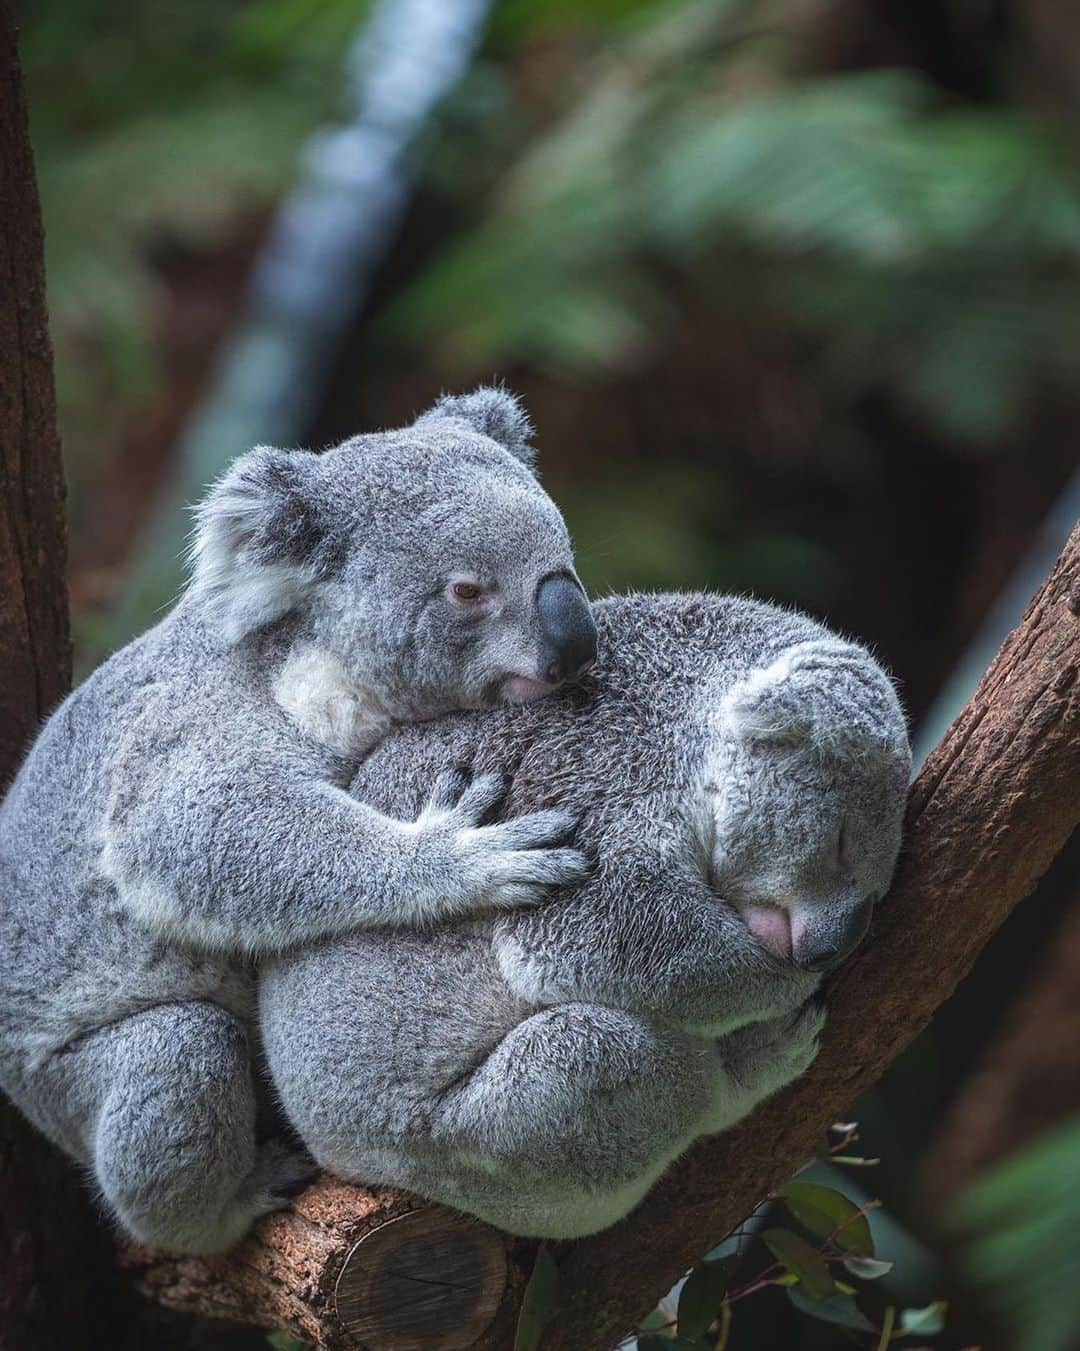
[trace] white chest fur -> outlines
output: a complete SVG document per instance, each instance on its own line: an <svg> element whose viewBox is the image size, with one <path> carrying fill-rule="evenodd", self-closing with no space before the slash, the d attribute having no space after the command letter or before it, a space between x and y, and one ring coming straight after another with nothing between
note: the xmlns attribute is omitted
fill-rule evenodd
<svg viewBox="0 0 1080 1351"><path fill-rule="evenodd" d="M307 734L339 755L359 760L387 734L391 720L366 691L352 682L339 658L311 643L295 647L274 679L273 692L277 703Z"/></svg>

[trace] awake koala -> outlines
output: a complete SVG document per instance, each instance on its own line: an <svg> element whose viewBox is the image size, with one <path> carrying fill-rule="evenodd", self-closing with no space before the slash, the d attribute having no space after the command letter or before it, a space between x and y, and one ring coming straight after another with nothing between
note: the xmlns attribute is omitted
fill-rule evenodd
<svg viewBox="0 0 1080 1351"><path fill-rule="evenodd" d="M299 1159L275 1143L256 1145L256 1098L247 1034L254 1005L251 959L364 925L410 926L537 899L546 887L581 877L585 860L570 848L551 848L566 831L566 815L552 810L491 827L479 823L503 787L501 777L482 778L459 802L439 801L400 819L347 792L359 758L394 724L545 695L592 663L596 633L561 516L532 473L527 420L512 397L496 389L468 396L447 398L407 429L355 438L323 454L258 448L237 461L200 508L191 586L171 614L104 664L50 717L0 809L0 1086L42 1131L91 1171L110 1210L141 1241L182 1252L227 1248L298 1179Z"/></svg>
<svg viewBox="0 0 1080 1351"><path fill-rule="evenodd" d="M743 599L687 595L615 598L596 606L602 660L582 685L542 704L404 729L382 743L362 765L351 791L391 812L415 811L433 774L452 766L516 766L509 810L547 809L556 801L578 815L577 842L596 859L591 876L534 909L405 935L371 930L322 943L266 964L260 976L260 1016L268 1063L286 1112L321 1165L347 1180L408 1188L519 1234L567 1239L602 1228L626 1213L693 1138L727 1128L811 1063L823 1018L817 984L861 939L896 865L910 760L904 720L890 681L867 653L802 616Z"/></svg>

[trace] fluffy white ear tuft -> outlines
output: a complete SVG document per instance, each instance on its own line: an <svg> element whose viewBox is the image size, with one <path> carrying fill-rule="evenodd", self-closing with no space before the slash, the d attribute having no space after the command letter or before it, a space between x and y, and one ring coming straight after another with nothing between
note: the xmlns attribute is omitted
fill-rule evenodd
<svg viewBox="0 0 1080 1351"><path fill-rule="evenodd" d="M311 468L316 458L309 452L259 447L238 458L195 509L196 524L188 555L191 577L187 594L200 605L226 642L235 643L295 609L318 581L322 526L310 489Z"/></svg>
<svg viewBox="0 0 1080 1351"><path fill-rule="evenodd" d="M455 418L466 422L475 430L497 442L530 468L535 465L535 450L531 443L533 429L530 420L518 398L501 385L479 386L470 394L456 395L443 395L432 408L418 419L419 424L438 417Z"/></svg>
<svg viewBox="0 0 1080 1351"><path fill-rule="evenodd" d="M826 756L875 755L898 757L909 755L906 725L897 695L887 675L863 648L840 639L822 639L799 643L783 653L767 667L754 671L727 693L721 709L721 719L731 733L743 741L804 746Z"/></svg>

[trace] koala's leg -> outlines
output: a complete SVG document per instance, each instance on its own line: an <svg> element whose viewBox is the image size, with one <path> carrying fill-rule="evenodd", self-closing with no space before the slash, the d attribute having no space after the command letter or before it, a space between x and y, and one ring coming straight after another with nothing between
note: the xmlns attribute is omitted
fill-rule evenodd
<svg viewBox="0 0 1080 1351"><path fill-rule="evenodd" d="M621 1010L584 1003L567 1003L538 1012L515 1026L471 1074L442 1092L432 1124L433 1138L486 1160L506 1161L561 1175L580 1184L602 1186L639 1174L659 1157L667 1157L693 1133L707 1103L716 1056L715 1044L687 1037L673 1029L663 1029Z"/></svg>
<svg viewBox="0 0 1080 1351"><path fill-rule="evenodd" d="M107 1027L59 1054L44 1072L54 1079L63 1075L67 1099L81 1137L79 1152L92 1170L102 1196L125 1230L142 1243L180 1253L206 1253L223 1250L239 1240L258 1216L281 1206L313 1167L309 1158L276 1140L256 1145L256 1100L246 1030L232 1014L212 1003L193 1001L155 1007Z"/></svg>

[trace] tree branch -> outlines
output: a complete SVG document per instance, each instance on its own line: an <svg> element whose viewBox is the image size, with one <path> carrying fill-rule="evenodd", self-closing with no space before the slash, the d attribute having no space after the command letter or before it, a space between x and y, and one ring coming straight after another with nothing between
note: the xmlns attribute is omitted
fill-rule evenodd
<svg viewBox="0 0 1080 1351"><path fill-rule="evenodd" d="M731 1132L695 1146L627 1220L598 1236L559 1247L564 1305L544 1336L543 1351L602 1351L613 1346L677 1279L811 1153L818 1140L930 1020L1012 908L1029 893L1080 819L1077 673L1080 668L1080 528L910 791L905 853L888 903L882 907L869 942L829 983L829 1021L821 1054L809 1073ZM300 1199L292 1212L266 1220L255 1237L216 1262L177 1262L143 1253L128 1258L144 1284L172 1305L275 1325L326 1348L354 1348L366 1343L388 1351L476 1346L501 1351L512 1344L513 1312L531 1250L471 1221L458 1222L476 1253L464 1269L447 1270L456 1245L445 1242L449 1212L388 1193L370 1195L325 1179ZM444 1281L442 1292L422 1302L405 1296L409 1278L398 1279L399 1250L381 1246L405 1210L417 1244L411 1260L428 1281ZM377 1294L396 1289L396 1302Z"/></svg>

